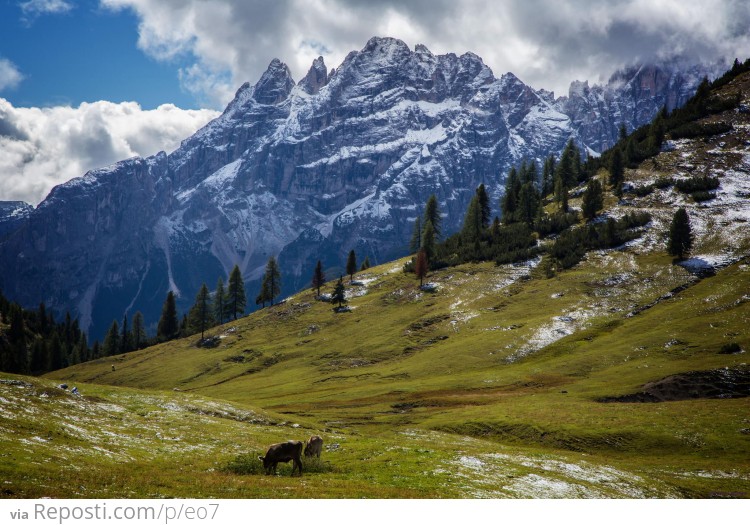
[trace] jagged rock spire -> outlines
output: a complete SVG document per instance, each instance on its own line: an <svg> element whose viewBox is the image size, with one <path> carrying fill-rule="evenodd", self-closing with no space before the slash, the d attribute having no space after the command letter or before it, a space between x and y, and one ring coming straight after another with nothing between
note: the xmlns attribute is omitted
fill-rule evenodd
<svg viewBox="0 0 750 525"><path fill-rule="evenodd" d="M303 90L310 94L316 94L320 89L326 85L328 81L327 70L323 57L321 55L313 61L310 69L305 77L299 83Z"/></svg>

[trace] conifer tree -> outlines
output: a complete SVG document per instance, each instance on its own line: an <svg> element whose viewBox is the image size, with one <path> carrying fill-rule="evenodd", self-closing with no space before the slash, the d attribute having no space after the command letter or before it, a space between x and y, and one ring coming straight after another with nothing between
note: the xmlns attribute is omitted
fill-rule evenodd
<svg viewBox="0 0 750 525"><path fill-rule="evenodd" d="M219 277L216 287L213 303L213 315L218 324L223 324L226 317L227 311L226 291L225 291L223 279Z"/></svg>
<svg viewBox="0 0 750 525"><path fill-rule="evenodd" d="M325 275L323 270L321 261L319 259L316 265L312 279L312 285L316 290L316 297L320 297L320 288L326 283Z"/></svg>
<svg viewBox="0 0 750 525"><path fill-rule="evenodd" d="M628 135L626 126L624 122L621 122L619 129L619 133L618 140L620 141L624 141L627 137Z"/></svg>
<svg viewBox="0 0 750 525"><path fill-rule="evenodd" d="M256 296L255 303L265 309L265 303L270 301L270 294L269 283L268 279L264 276L262 280L261 287L258 295Z"/></svg>
<svg viewBox="0 0 750 525"><path fill-rule="evenodd" d="M441 236L441 223L442 219L439 208L438 202L435 194L432 194L426 204L424 216L424 228L429 221L432 225L433 231L433 237L435 240L439 240Z"/></svg>
<svg viewBox="0 0 750 525"><path fill-rule="evenodd" d="M188 315L184 313L182 319L180 323L178 335L177 337L187 337L189 334L189 328Z"/></svg>
<svg viewBox="0 0 750 525"><path fill-rule="evenodd" d="M119 326L116 320L113 321L104 339L103 346L103 352L105 356L112 356L118 354L120 350L120 331Z"/></svg>
<svg viewBox="0 0 750 525"><path fill-rule="evenodd" d="M91 359L97 359L103 356L102 350L100 342L97 339L92 346L91 355Z"/></svg>
<svg viewBox="0 0 750 525"><path fill-rule="evenodd" d="M271 302L272 306L274 303L274 298L280 294L281 290L281 278L278 264L275 258L271 255L267 263L264 276L266 299Z"/></svg>
<svg viewBox="0 0 750 525"><path fill-rule="evenodd" d="M613 192L616 196L621 197L622 195L622 188L624 180L624 169L622 153L619 148L615 148L610 161L610 185L612 186Z"/></svg>
<svg viewBox="0 0 750 525"><path fill-rule="evenodd" d="M346 271L350 276L350 282L353 282L353 275L357 272L357 268L356 255L354 250L351 250L348 255L346 266Z"/></svg>
<svg viewBox="0 0 750 525"><path fill-rule="evenodd" d="M461 241L464 246L474 245L480 240L482 228L481 218L481 212L479 202L478 195L474 195L471 200L465 216L461 234Z"/></svg>
<svg viewBox="0 0 750 525"><path fill-rule="evenodd" d="M434 261L437 249L434 229L432 223L429 221L427 221L424 227L422 239L422 248L425 252L429 261Z"/></svg>
<svg viewBox="0 0 750 525"><path fill-rule="evenodd" d="M578 179L580 168L580 158L578 150L572 138L567 144L562 154L560 161L557 166L555 176L561 179L566 190L575 186Z"/></svg>
<svg viewBox="0 0 750 525"><path fill-rule="evenodd" d="M147 338L143 314L137 310L133 317L131 333L131 338L134 349L140 349L145 345Z"/></svg>
<svg viewBox="0 0 750 525"><path fill-rule="evenodd" d="M516 212L516 217L519 222L523 222L530 226L533 225L534 220L538 214L538 210L541 204L540 196L535 186L532 182L528 181L521 186L518 198L518 204Z"/></svg>
<svg viewBox="0 0 750 525"><path fill-rule="evenodd" d="M500 203L502 214L502 219L504 224L510 224L516 221L516 214L518 203L518 199L521 185L516 167L512 167L506 180L505 194L503 196Z"/></svg>
<svg viewBox="0 0 750 525"><path fill-rule="evenodd" d="M482 182L476 191L479 207L481 214L481 225L483 229L489 227L491 216L490 200L485 188L485 186Z"/></svg>
<svg viewBox="0 0 750 525"><path fill-rule="evenodd" d="M19 305L11 303L8 310L8 314L10 325L7 334L7 342L0 340L0 370L13 373L26 373L28 370L28 355L26 343L25 327L23 317L23 311Z"/></svg>
<svg viewBox="0 0 750 525"><path fill-rule="evenodd" d="M347 301L345 295L345 290L343 282L343 276L341 276L337 283L331 298L331 302L338 305L340 309Z"/></svg>
<svg viewBox="0 0 750 525"><path fill-rule="evenodd" d="M121 331L120 346L119 353L127 353L133 350L134 348L132 340L132 335L128 328L127 314L125 314L123 318L123 323Z"/></svg>
<svg viewBox="0 0 750 525"><path fill-rule="evenodd" d="M81 332L79 336L79 340L76 346L76 350L80 359L79 363L80 362L86 362L90 360L90 355L87 338L85 332Z"/></svg>
<svg viewBox="0 0 750 525"><path fill-rule="evenodd" d="M246 298L244 281L241 274L239 267L235 265L229 277L227 292L227 309L229 316L234 318L235 320L244 313L246 305Z"/></svg>
<svg viewBox="0 0 750 525"><path fill-rule="evenodd" d="M415 271L416 275L420 280L420 288L423 284L423 280L426 275L428 271L428 263L427 256L424 250L425 249L421 249L417 254L415 264Z"/></svg>
<svg viewBox="0 0 750 525"><path fill-rule="evenodd" d="M369 256L366 256L366 257L361 266L360 267L360 271L364 271L370 268L371 266L371 264L369 260Z"/></svg>
<svg viewBox="0 0 750 525"><path fill-rule="evenodd" d="M48 371L47 367L49 362L48 351L49 348L47 342L41 338L36 338L32 344L30 353L31 355L29 369L32 374L38 374Z"/></svg>
<svg viewBox="0 0 750 525"><path fill-rule="evenodd" d="M203 340L205 330L213 325L213 318L209 290L204 282L196 296L195 302L190 311L189 318L189 326L191 331L201 333L201 340Z"/></svg>
<svg viewBox="0 0 750 525"><path fill-rule="evenodd" d="M693 241L693 237L688 214L684 208L679 208L674 215L670 227L667 249L668 253L675 256L681 260L687 256L692 248Z"/></svg>
<svg viewBox="0 0 750 525"><path fill-rule="evenodd" d="M568 213L568 191L562 178L559 174L555 174L555 188L554 192L555 196L555 201L559 203L561 211Z"/></svg>
<svg viewBox="0 0 750 525"><path fill-rule="evenodd" d="M525 175L522 179L522 184L530 183L535 189L537 188L539 183L538 179L537 166L536 162L532 160L528 165L526 171Z"/></svg>
<svg viewBox="0 0 750 525"><path fill-rule="evenodd" d="M601 184L598 179L593 178L588 181L587 187L582 198L582 212L584 217L589 220L595 218L598 211L602 209L603 205L603 193Z"/></svg>
<svg viewBox="0 0 750 525"><path fill-rule="evenodd" d="M157 332L157 338L161 341L167 341L177 337L180 329L177 313L174 293L170 289L164 302L160 319L158 323Z"/></svg>
<svg viewBox="0 0 750 525"><path fill-rule="evenodd" d="M422 228L422 224L421 219L418 215L415 220L412 236L410 242L409 247L412 252L417 252L421 248Z"/></svg>
<svg viewBox="0 0 750 525"><path fill-rule="evenodd" d="M49 327L47 315L46 310L46 305L42 301L39 306L38 315L38 321L39 333L43 338L49 335Z"/></svg>
<svg viewBox="0 0 750 525"><path fill-rule="evenodd" d="M51 371L61 369L63 365L63 346L57 331L53 331L51 341L50 339L48 354L49 361L47 369ZM115 324L115 335L118 335L117 327Z"/></svg>

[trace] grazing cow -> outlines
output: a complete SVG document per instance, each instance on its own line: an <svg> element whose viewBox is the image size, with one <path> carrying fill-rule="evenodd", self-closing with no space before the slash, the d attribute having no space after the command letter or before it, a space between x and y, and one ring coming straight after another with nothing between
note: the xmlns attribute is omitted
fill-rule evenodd
<svg viewBox="0 0 750 525"><path fill-rule="evenodd" d="M265 457L258 456L259 460L262 461L266 474L276 473L277 464L280 462L285 462L293 461L292 476L296 467L298 469L300 477L302 474L302 467L301 456L303 448L303 442L290 440L286 442L271 445L267 451Z"/></svg>
<svg viewBox="0 0 750 525"><path fill-rule="evenodd" d="M323 439L318 435L314 435L309 438L306 444L304 452L305 457L310 457L315 456L318 458L320 458L323 443Z"/></svg>

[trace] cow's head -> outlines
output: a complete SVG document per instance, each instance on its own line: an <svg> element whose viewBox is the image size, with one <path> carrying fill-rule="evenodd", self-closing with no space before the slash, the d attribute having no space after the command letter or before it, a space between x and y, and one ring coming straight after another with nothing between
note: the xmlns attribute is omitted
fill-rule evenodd
<svg viewBox="0 0 750 525"><path fill-rule="evenodd" d="M258 458L263 464L264 469L267 471L270 469L270 462L271 461L267 460L266 456L260 456L259 454Z"/></svg>

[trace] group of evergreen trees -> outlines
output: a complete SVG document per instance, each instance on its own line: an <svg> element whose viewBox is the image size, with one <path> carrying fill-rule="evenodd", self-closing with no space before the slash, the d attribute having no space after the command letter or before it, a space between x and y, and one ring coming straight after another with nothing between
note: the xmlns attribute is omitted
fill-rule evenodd
<svg viewBox="0 0 750 525"><path fill-rule="evenodd" d="M86 335L80 328L77 320L73 320L70 315L66 314L64 322L56 323L53 316L42 302L37 310L26 310L16 303L9 301L0 292L0 371L15 373L23 373L40 374L83 362L99 356L101 350L97 342L93 349L89 347Z"/></svg>
<svg viewBox="0 0 750 525"><path fill-rule="evenodd" d="M354 276L358 271L364 271L370 268L371 264L368 255L359 267L357 265L357 258L355 250L351 250L348 254L345 267L347 274L350 278L350 284L354 284ZM315 267L311 281L312 287L315 291L317 299L321 297L321 289L327 281L323 268L322 263L319 259ZM345 296L345 286L343 280L343 275L341 275L335 286L330 298L330 303L338 305L339 310L348 302Z"/></svg>
<svg viewBox="0 0 750 525"><path fill-rule="evenodd" d="M246 295L244 281L239 266L235 265L229 276L226 288L223 279L219 278L215 290L212 295L205 283L202 284L197 294L193 305L187 314L183 315L182 321L178 321L178 316L174 293L169 291L162 308L162 312L159 320L155 342L162 342L199 333L203 341L206 329L231 320L235 320L244 313L246 306Z"/></svg>

